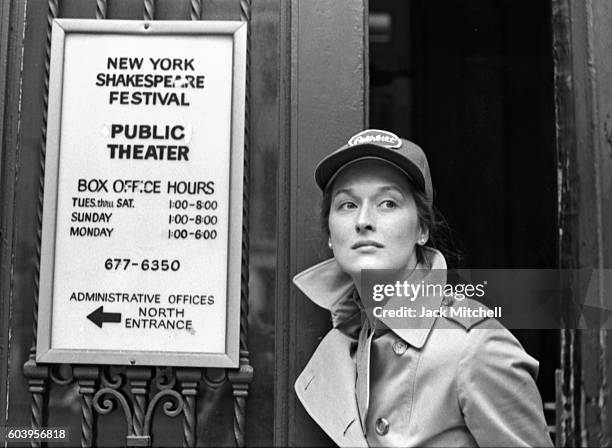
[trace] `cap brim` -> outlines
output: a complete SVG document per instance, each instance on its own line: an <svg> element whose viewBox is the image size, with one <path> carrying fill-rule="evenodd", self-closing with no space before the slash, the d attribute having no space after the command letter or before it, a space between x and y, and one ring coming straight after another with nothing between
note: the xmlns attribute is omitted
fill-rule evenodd
<svg viewBox="0 0 612 448"><path fill-rule="evenodd" d="M425 180L419 167L404 156L393 149L382 146L366 143L366 144L351 146L345 146L323 159L317 166L315 170L315 180L320 189L324 191L340 169L349 163L364 158L374 158L384 160L389 162L396 166L406 173L411 180L424 192L426 193Z"/></svg>

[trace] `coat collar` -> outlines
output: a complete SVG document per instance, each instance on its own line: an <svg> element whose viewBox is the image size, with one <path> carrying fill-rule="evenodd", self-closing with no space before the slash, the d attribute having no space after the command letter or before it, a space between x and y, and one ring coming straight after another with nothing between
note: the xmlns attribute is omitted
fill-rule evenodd
<svg viewBox="0 0 612 448"><path fill-rule="evenodd" d="M311 267L293 277L294 284L313 302L323 308L330 310L334 319L334 327L349 314L347 310L356 310L352 295L354 285L349 275L342 271L335 259L331 258ZM381 318L380 320L410 345L416 348L421 348L424 344L437 317L423 317L408 328L399 328L393 319ZM422 280L429 283L446 283L446 262L443 255L436 249L425 247L431 262L431 269L423 276ZM440 305L443 298L433 298L422 301L423 306L429 309L437 309ZM400 298L394 297L387 302L384 308L389 309L398 309ZM427 269L422 265L418 265L417 269L421 271Z"/></svg>
<svg viewBox="0 0 612 448"><path fill-rule="evenodd" d="M323 339L295 383L295 390L297 395L307 412L338 446L345 447L362 447L367 448L368 444L361 427L358 408L355 397L355 388L356 368L352 353L357 341L334 327ZM334 365L334 373L330 375L330 365Z"/></svg>

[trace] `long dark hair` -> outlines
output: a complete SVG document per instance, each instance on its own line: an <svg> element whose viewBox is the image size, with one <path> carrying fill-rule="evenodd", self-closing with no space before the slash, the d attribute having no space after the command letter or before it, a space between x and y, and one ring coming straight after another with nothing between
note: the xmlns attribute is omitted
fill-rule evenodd
<svg viewBox="0 0 612 448"><path fill-rule="evenodd" d="M457 268L461 264L462 258L462 252L451 228L441 212L427 200L424 192L417 188L412 179L408 178L410 189L414 199L417 211L419 224L422 229L427 229L429 233L429 238L426 246L432 247L440 251L444 256L447 262L448 267ZM320 206L320 222L323 230L329 237L329 217L331 205L333 186L333 180L327 186L323 194ZM431 268L431 262L425 249L421 246L417 244L416 249L417 262Z"/></svg>

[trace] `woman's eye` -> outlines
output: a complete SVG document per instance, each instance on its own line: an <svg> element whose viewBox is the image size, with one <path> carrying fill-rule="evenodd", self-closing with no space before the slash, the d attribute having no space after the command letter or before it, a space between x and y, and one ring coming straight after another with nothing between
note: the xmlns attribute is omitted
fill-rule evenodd
<svg viewBox="0 0 612 448"><path fill-rule="evenodd" d="M352 202L346 201L348 202L342 202L338 207L339 210L343 210L356 208L356 204L355 204Z"/></svg>
<svg viewBox="0 0 612 448"><path fill-rule="evenodd" d="M381 205L384 208L393 208L397 207L397 203L395 201L391 200L386 200L382 202Z"/></svg>

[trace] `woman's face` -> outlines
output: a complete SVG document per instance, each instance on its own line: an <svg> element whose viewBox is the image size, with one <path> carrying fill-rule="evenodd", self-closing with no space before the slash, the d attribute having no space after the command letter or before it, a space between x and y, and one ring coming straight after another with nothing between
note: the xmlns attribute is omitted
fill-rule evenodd
<svg viewBox="0 0 612 448"><path fill-rule="evenodd" d="M330 238L334 255L341 268L357 282L360 277L362 269L388 269L404 271L407 276L417 264L415 247L419 239L427 234L420 230L415 203L408 180L402 172L384 161L367 159L358 161L342 169L333 183L329 219Z"/></svg>

